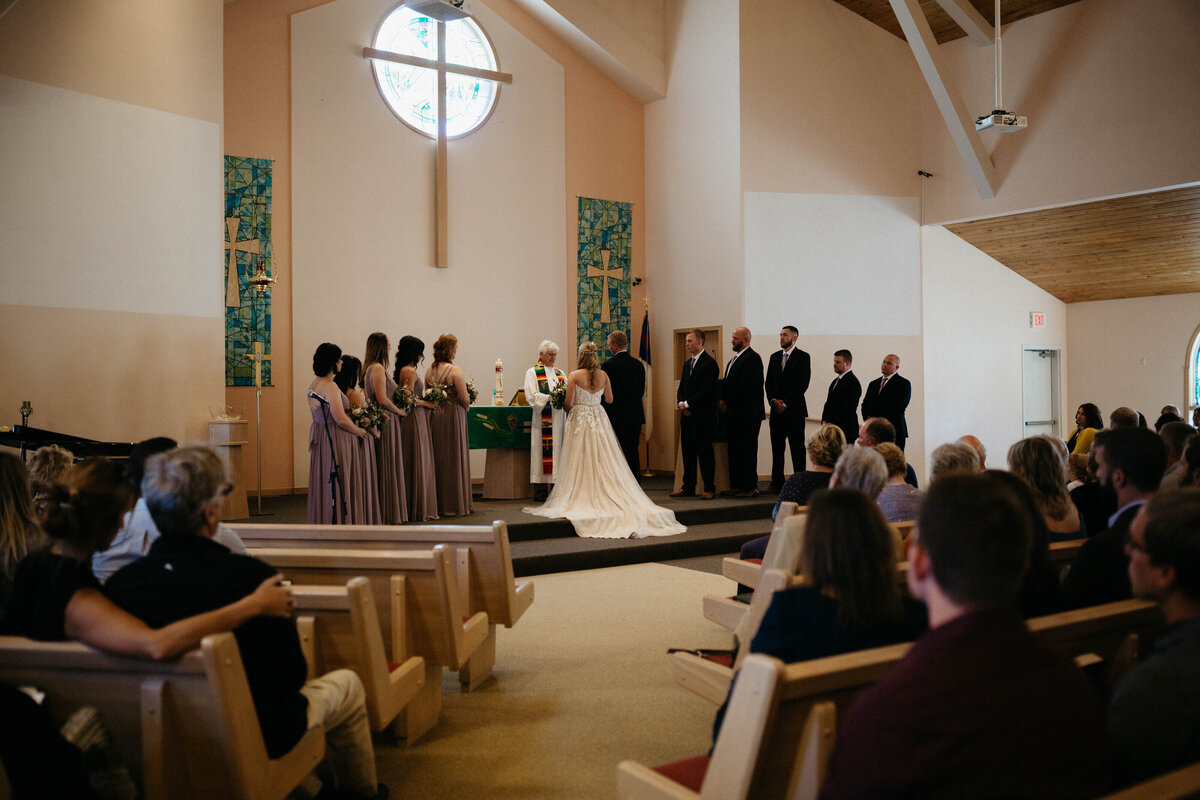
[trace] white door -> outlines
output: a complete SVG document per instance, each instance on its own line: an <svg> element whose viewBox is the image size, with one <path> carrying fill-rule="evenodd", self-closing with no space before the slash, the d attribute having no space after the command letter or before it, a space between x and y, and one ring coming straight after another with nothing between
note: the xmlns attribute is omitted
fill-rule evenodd
<svg viewBox="0 0 1200 800"><path fill-rule="evenodd" d="M1024 437L1046 434L1061 437L1059 414L1060 405L1058 397L1059 375L1059 349L1023 348L1023 403Z"/></svg>

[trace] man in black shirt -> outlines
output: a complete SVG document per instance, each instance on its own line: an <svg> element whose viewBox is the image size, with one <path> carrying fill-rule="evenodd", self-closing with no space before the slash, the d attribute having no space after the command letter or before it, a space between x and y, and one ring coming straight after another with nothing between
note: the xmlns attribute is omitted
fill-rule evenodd
<svg viewBox="0 0 1200 800"><path fill-rule="evenodd" d="M161 535L144 557L117 571L105 585L104 592L117 604L156 628L192 615L224 606L254 591L274 570L270 565L248 556L236 555L211 539L216 531L225 484L225 469L218 456L209 447L183 447L154 457L147 464L141 490ZM269 757L276 758L288 752L310 727L320 723L326 727L327 761L340 789L362 797L386 796L386 788L377 786L374 757L361 680L351 670L339 670L307 683L305 661L293 620L260 616L234 630Z"/></svg>

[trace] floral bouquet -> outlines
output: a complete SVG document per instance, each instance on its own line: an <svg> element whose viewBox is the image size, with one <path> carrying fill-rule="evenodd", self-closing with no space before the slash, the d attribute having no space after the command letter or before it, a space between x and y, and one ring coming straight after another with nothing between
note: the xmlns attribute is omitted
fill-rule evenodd
<svg viewBox="0 0 1200 800"><path fill-rule="evenodd" d="M434 383L426 387L423 395L423 399L438 406L447 400L446 384Z"/></svg>
<svg viewBox="0 0 1200 800"><path fill-rule="evenodd" d="M407 386L402 385L398 385L393 393L392 399L395 405L405 412L409 412L415 407L416 399Z"/></svg>
<svg viewBox="0 0 1200 800"><path fill-rule="evenodd" d="M368 411L367 406L359 407L351 406L348 411L351 420L359 427L365 429L369 429L374 426L374 421Z"/></svg>
<svg viewBox="0 0 1200 800"><path fill-rule="evenodd" d="M557 410L563 410L565 406L566 389L565 385L558 384L549 391L551 407Z"/></svg>
<svg viewBox="0 0 1200 800"><path fill-rule="evenodd" d="M372 422L371 427L375 428L379 433L383 433L386 429L389 422L389 414L376 400L370 400L367 404L365 412Z"/></svg>
<svg viewBox="0 0 1200 800"><path fill-rule="evenodd" d="M475 386L473 377L466 380L466 387L469 398L469 403L474 405L478 397L478 392Z"/></svg>

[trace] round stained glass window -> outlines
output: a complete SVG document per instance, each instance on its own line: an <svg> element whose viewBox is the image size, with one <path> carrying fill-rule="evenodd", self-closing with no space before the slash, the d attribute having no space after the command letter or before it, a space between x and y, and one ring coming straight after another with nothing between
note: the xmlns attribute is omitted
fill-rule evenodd
<svg viewBox="0 0 1200 800"><path fill-rule="evenodd" d="M489 116L495 104L499 87L495 81L451 72L455 65L493 71L497 69L495 52L482 28L471 17L445 23L447 73L446 78L446 129L448 137L461 137L478 128ZM438 89L437 69L391 62L376 58L373 62L376 80L384 99L393 112L404 122L418 131L433 138L437 137ZM392 11L381 24L374 41L374 49L436 62L438 55L438 23L401 5Z"/></svg>

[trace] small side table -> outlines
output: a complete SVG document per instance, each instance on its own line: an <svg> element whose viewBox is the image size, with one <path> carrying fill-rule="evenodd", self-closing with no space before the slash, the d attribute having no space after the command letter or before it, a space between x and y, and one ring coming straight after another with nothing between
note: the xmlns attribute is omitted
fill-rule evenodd
<svg viewBox="0 0 1200 800"><path fill-rule="evenodd" d="M243 455L242 446L248 442L248 420L230 420L228 421L209 421L210 444L216 448L223 449L233 489L231 493L224 498L221 511L221 520L245 519L250 517L246 490L243 478Z"/></svg>

